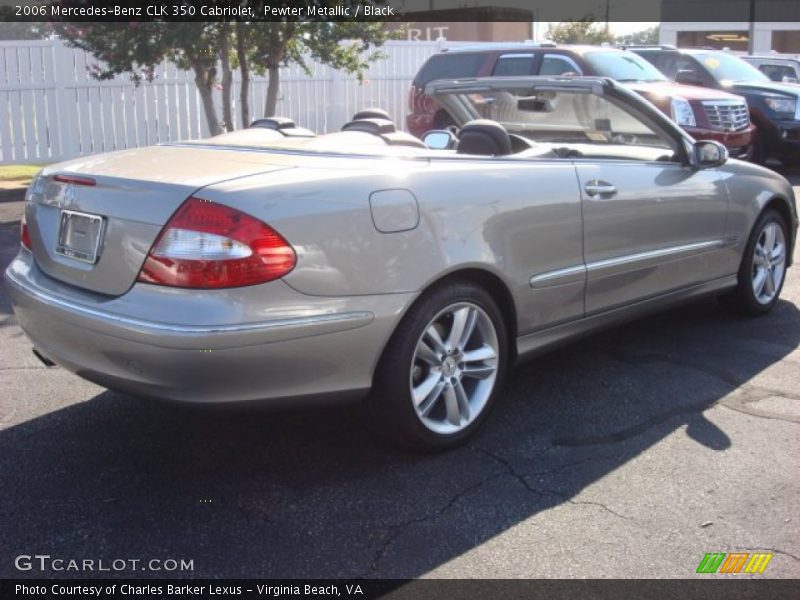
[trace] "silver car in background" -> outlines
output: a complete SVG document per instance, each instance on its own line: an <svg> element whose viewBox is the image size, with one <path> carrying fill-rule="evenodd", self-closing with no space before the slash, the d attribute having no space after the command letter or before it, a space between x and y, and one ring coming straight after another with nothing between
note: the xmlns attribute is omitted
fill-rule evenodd
<svg viewBox="0 0 800 600"><path fill-rule="evenodd" d="M5 274L17 318L40 356L104 386L140 396L191 402L265 401L277 405L360 400L371 424L406 446L423 449L446 448L465 440L486 417L510 364L566 340L683 300L709 294L720 295L725 303L753 316L769 311L778 300L796 237L797 214L791 185L771 170L729 159L718 142L695 142L647 101L603 78L523 78L432 82L427 88L457 121L459 131L430 132L424 145L376 113L354 120L337 133L314 137L283 120L197 142L167 145L89 157L45 168L29 188L22 227L22 249Z"/></svg>

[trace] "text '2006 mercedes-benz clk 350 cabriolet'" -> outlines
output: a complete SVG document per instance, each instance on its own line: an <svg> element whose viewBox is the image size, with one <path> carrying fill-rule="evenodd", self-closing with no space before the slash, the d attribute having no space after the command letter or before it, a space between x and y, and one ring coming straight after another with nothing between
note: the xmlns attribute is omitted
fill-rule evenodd
<svg viewBox="0 0 800 600"><path fill-rule="evenodd" d="M372 424L409 447L442 449L465 440L486 417L510 365L562 341L688 298L714 293L734 308L753 315L769 312L778 299L796 238L797 215L792 188L785 179L765 168L728 159L725 148L713 141L694 141L647 101L603 78L522 78L431 82L426 91L448 109L459 129L429 132L423 145L375 112L348 123L340 132L316 136L281 119L206 140L94 156L48 167L32 182L26 201L21 250L5 274L17 317L39 355L99 384L139 396L202 403L258 401L281 405L361 399Z"/></svg>

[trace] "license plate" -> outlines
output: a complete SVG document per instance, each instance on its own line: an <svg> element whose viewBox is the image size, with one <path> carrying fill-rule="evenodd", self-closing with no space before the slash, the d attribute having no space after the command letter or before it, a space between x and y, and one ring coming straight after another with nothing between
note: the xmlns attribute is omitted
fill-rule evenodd
<svg viewBox="0 0 800 600"><path fill-rule="evenodd" d="M62 210L61 213L58 243L55 250L56 253L73 259L93 264L97 261L99 248L104 228L104 220L101 216L66 210Z"/></svg>

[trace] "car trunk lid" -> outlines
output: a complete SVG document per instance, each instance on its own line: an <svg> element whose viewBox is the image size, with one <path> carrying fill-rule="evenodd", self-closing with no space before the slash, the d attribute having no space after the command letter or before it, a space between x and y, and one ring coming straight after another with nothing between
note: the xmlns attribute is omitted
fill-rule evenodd
<svg viewBox="0 0 800 600"><path fill-rule="evenodd" d="M213 183L290 168L291 164L274 164L269 154L232 150L166 146L127 151L80 159L46 168L32 184L26 205L26 217L31 237L32 250L39 267L53 278L91 291L114 296L123 294L133 285L149 250L164 225L181 204L200 189Z"/></svg>

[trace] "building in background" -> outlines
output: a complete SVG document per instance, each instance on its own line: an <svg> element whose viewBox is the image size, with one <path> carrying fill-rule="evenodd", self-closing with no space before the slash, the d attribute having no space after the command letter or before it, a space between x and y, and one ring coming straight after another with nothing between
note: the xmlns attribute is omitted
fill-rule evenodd
<svg viewBox="0 0 800 600"><path fill-rule="evenodd" d="M486 8L467 7L455 10L438 10L406 13L402 16L407 22L389 24L390 28L405 28L405 39L411 41L435 41L441 37L451 41L484 42L521 42L533 38L533 15L532 11L509 8Z"/></svg>
<svg viewBox="0 0 800 600"><path fill-rule="evenodd" d="M800 55L800 0L661 0L661 11L660 43L675 45L679 47L709 47L747 53L750 48L755 53L775 52Z"/></svg>
<svg viewBox="0 0 800 600"><path fill-rule="evenodd" d="M671 44L680 47L711 47L719 49L728 48L733 51L748 52L750 29L750 22L663 22L660 27L660 44ZM772 51L782 53L800 55L800 22L755 22L753 36L753 53L764 53Z"/></svg>

